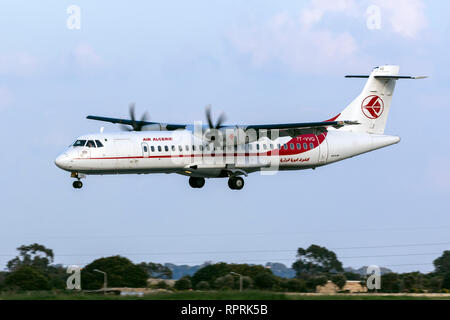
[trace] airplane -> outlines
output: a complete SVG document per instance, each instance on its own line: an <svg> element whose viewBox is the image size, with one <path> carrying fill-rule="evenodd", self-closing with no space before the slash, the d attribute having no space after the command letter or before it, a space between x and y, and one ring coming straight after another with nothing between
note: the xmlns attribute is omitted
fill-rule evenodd
<svg viewBox="0 0 450 320"><path fill-rule="evenodd" d="M224 125L225 117L222 113L215 124L212 119L210 106L206 110L207 124L195 123L193 125L164 123L147 121L146 112L139 121L135 119L134 104L130 105L130 119L109 118L89 115L87 119L109 122L122 125L125 132L111 133L98 133L79 136L55 161L56 166L71 173L71 177L76 179L73 183L73 188L80 189L83 185L80 180L88 175L174 173L189 176L189 185L193 188L203 188L206 178L228 178L228 187L233 190L241 190L244 186L244 178L255 171L268 174L282 170L296 170L313 169L398 143L401 137L384 134L396 82L400 79L423 79L427 76L399 76L399 66L387 65L374 68L369 75L347 75L346 78L364 78L368 79L361 93L338 115L326 121L302 123L239 125Z"/></svg>

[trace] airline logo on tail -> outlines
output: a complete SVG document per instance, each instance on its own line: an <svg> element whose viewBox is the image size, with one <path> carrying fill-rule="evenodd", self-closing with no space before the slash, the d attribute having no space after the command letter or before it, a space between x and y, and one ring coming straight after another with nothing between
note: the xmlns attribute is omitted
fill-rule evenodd
<svg viewBox="0 0 450 320"><path fill-rule="evenodd" d="M379 118L382 114L384 110L384 103L382 99L378 96L376 95L372 95L365 98L362 103L362 111L365 116L370 119L375 119Z"/></svg>

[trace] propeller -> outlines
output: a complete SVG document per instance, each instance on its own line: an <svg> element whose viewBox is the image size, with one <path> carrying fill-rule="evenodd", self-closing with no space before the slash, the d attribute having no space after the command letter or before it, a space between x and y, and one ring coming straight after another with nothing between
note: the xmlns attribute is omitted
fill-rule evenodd
<svg viewBox="0 0 450 320"><path fill-rule="evenodd" d="M131 128L127 127L129 126L123 125L121 126L122 130L127 131L142 131L144 124L142 123L148 120L148 113L146 112L143 114L140 120L136 121L135 112L135 103L130 103L129 108L130 119L132 123L130 124Z"/></svg>
<svg viewBox="0 0 450 320"><path fill-rule="evenodd" d="M226 120L226 117L224 113L221 113L216 123L216 125L213 124L211 112L211 105L207 105L206 108L206 116L208 123L210 129L219 129L222 127L222 123Z"/></svg>
<svg viewBox="0 0 450 320"><path fill-rule="evenodd" d="M221 113L215 125L214 124L212 118L211 109L211 105L207 105L206 108L206 118L208 123L209 129L208 136L209 134L211 142L216 140L216 131L223 127L222 125L223 123L226 119L225 113Z"/></svg>

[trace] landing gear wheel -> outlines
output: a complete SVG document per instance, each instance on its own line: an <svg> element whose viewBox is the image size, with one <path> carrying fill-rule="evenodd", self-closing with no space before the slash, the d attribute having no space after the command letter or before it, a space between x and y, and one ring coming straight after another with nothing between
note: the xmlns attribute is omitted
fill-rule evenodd
<svg viewBox="0 0 450 320"><path fill-rule="evenodd" d="M74 181L73 183L73 187L76 189L81 189L83 185L81 181Z"/></svg>
<svg viewBox="0 0 450 320"><path fill-rule="evenodd" d="M241 190L244 186L244 179L240 177L230 177L228 183L230 189L235 190Z"/></svg>
<svg viewBox="0 0 450 320"><path fill-rule="evenodd" d="M193 188L202 188L205 184L205 180L204 178L194 177L190 177L189 180L189 185Z"/></svg>

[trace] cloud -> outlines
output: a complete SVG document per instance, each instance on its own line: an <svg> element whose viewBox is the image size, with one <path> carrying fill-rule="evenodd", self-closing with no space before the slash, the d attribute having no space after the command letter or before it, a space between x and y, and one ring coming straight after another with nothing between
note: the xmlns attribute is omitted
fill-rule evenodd
<svg viewBox="0 0 450 320"><path fill-rule="evenodd" d="M14 100L13 96L9 89L5 87L0 87L0 110L3 110L11 106Z"/></svg>
<svg viewBox="0 0 450 320"><path fill-rule="evenodd" d="M312 0L309 7L305 8L300 14L301 18L301 22L306 26L311 26L320 22L325 14L325 13L330 12L339 13L343 13L350 16L357 16L360 9L354 0L337 0L333 1L325 0Z"/></svg>
<svg viewBox="0 0 450 320"><path fill-rule="evenodd" d="M18 52L15 53L0 55L0 74L5 75L25 76L33 73L37 69L38 65L38 59L35 57L25 52Z"/></svg>
<svg viewBox="0 0 450 320"><path fill-rule="evenodd" d="M96 67L101 66L104 64L103 60L95 51L91 46L85 43L81 43L76 46L73 53L75 60L76 63L80 66L84 68Z"/></svg>
<svg viewBox="0 0 450 320"><path fill-rule="evenodd" d="M311 0L305 8L295 14L289 13L277 13L263 23L249 27L240 27L230 33L229 39L238 52L249 55L254 66L260 66L275 62L279 62L296 71L309 71L315 73L322 71L327 72L351 68L367 67L368 58L373 52L364 52L356 37L361 35L361 29L366 28L367 8L372 4L379 5L383 30L374 32L388 31L392 32L404 38L415 39L427 24L422 0L398 0L394 1L382 0L359 1L353 0ZM350 21L354 21L353 26L360 24L360 28L348 28Z"/></svg>
<svg viewBox="0 0 450 320"><path fill-rule="evenodd" d="M383 22L387 20L392 31L406 38L417 38L419 34L427 25L427 20L424 12L425 6L422 0L397 0L393 1L389 0L373 0L374 4L379 6L381 10L381 17Z"/></svg>
<svg viewBox="0 0 450 320"><path fill-rule="evenodd" d="M310 71L314 73L320 72L328 68L333 68L337 65L354 65L357 59L358 46L352 35L347 32L338 32L316 27L316 23L320 20L325 11L313 8L296 16L285 13L281 13L274 16L266 23L257 27L235 30L230 36L231 42L239 52L249 54L254 65L258 66L275 61L279 62L296 71Z"/></svg>

